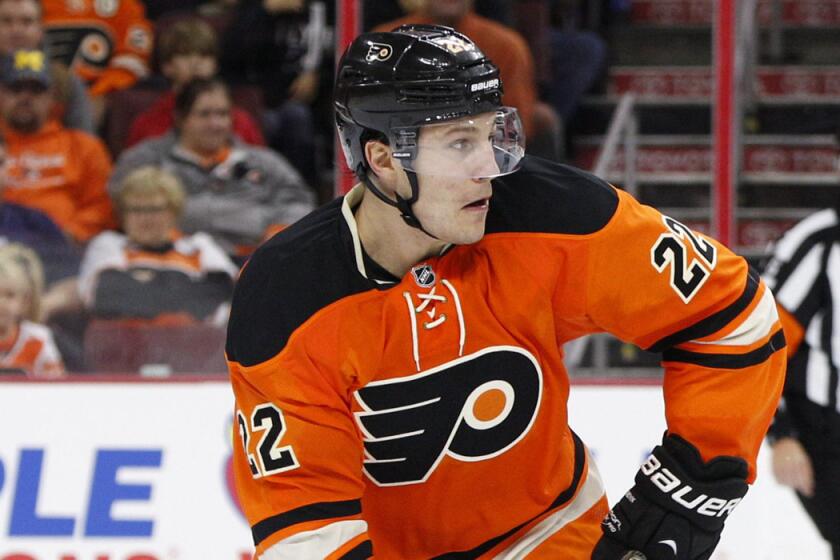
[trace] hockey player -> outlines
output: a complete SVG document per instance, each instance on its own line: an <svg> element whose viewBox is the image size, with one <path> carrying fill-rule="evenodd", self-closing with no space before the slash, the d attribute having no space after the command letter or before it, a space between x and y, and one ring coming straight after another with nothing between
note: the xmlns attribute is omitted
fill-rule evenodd
<svg viewBox="0 0 840 560"><path fill-rule="evenodd" d="M351 192L296 223L259 249L243 270L234 298L227 345L239 436L235 454L236 485L251 526L258 558L530 558L617 560L636 550L651 558L708 559L726 521L754 478L756 455L783 386L784 340L771 294L740 256L583 171L526 156L517 110L500 105L502 89L497 69L468 38L442 26L406 26L389 33L367 33L353 41L340 62L335 92L336 121L347 161L361 181ZM667 432L637 475L635 484L610 512L598 472L584 445L567 424L569 380L563 365L562 344L579 336L604 330L664 355ZM615 422L617 438L621 419L605 413L604 422Z"/></svg>

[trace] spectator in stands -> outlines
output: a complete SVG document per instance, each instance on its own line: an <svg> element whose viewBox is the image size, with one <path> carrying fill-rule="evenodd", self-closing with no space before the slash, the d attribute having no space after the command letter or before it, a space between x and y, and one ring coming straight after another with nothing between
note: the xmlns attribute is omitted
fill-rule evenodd
<svg viewBox="0 0 840 560"><path fill-rule="evenodd" d="M326 4L320 0L241 0L237 5L222 42L222 74L232 85L245 84L260 86L264 96L263 128L270 146L287 157L313 186L317 182L315 131L311 106L319 91L319 71L328 39L326 32Z"/></svg>
<svg viewBox="0 0 840 560"><path fill-rule="evenodd" d="M41 210L60 226L64 232L78 242L83 243L97 233L113 225L111 204L105 186L111 170L111 163L105 147L99 139L82 131L66 129L58 122L50 118L54 102L51 77L43 51L31 50L18 50L0 61L0 110L8 151L7 183L2 193L3 200Z"/></svg>
<svg viewBox="0 0 840 560"><path fill-rule="evenodd" d="M112 91L129 87L149 73L149 60L152 50L152 27L145 17L144 6L140 0L102 0L88 1L42 0L44 22L50 47L50 55L73 69L86 83L94 102L95 122L100 122L105 109L104 95Z"/></svg>
<svg viewBox="0 0 840 560"><path fill-rule="evenodd" d="M32 377L56 378L64 375L64 368L60 354L54 342L50 329L44 325L38 324L41 291L43 284L43 275L38 257L29 249L19 244L8 244L0 248L0 368L22 370Z"/></svg>
<svg viewBox="0 0 840 560"><path fill-rule="evenodd" d="M151 320L161 324L204 322L220 326L225 324L237 268L221 248L205 232L182 236L177 227L184 208L185 193L180 181L173 175L155 166L146 166L134 170L121 181L117 190L116 205L123 233L111 231L102 233L91 241L84 256L79 279L79 294L84 305L94 318Z"/></svg>
<svg viewBox="0 0 840 560"><path fill-rule="evenodd" d="M165 134L172 128L174 121L175 96L187 83L196 78L211 78L216 75L218 68L218 47L216 34L212 27L200 18L191 18L178 21L165 29L158 39L158 53L161 71L171 84L171 90L163 94L151 108L137 117L131 127L126 144L128 148L143 140ZM248 112L235 106L231 112L234 133L246 143L254 145L264 145L265 143L259 126Z"/></svg>
<svg viewBox="0 0 840 560"><path fill-rule="evenodd" d="M366 30L372 29L384 23L404 16L419 9L426 0L362 0L363 26ZM513 26L514 22L513 12L519 12L518 2L509 0L474 0L473 9L477 14L506 26Z"/></svg>
<svg viewBox="0 0 840 560"><path fill-rule="evenodd" d="M534 124L534 116L537 97L533 57L525 40L515 31L496 22L478 15L473 11L472 0L424 0L417 11L397 20L377 26L374 31L389 31L401 25L414 23L447 25L468 36L499 67L504 86L504 105L512 106L517 108L529 139L535 136Z"/></svg>
<svg viewBox="0 0 840 560"><path fill-rule="evenodd" d="M115 201L119 199L120 186L127 175L138 167L149 165L159 166L179 177L185 187L187 194L181 226L186 233L209 232L231 254L242 256L249 253L264 237L278 226L289 225L314 208L314 195L292 166L281 156L267 149L243 144L232 133L231 98L227 86L219 79L197 79L186 85L175 97L175 130L159 138L148 140L122 153L109 184L109 190Z"/></svg>
<svg viewBox="0 0 840 560"><path fill-rule="evenodd" d="M528 30L527 35L533 52L539 52L537 59L543 58L542 65L547 71L538 72L538 81L544 94L544 98L558 113L565 123L572 119L582 97L598 80L604 72L607 56L607 47L605 42L596 32L579 29L578 21L580 9L579 0L520 0L520 8L517 12L522 31ZM542 33L524 24L530 15L541 12L533 7L546 3L549 20ZM533 39L540 36L546 40L541 44Z"/></svg>
<svg viewBox="0 0 840 560"><path fill-rule="evenodd" d="M79 262L78 251L54 221L40 211L10 202L4 202L0 198L0 246L13 242L27 246L35 250L44 266L47 285L60 279L77 274ZM0 194L6 185L7 153L4 136L0 133Z"/></svg>
<svg viewBox="0 0 840 560"><path fill-rule="evenodd" d="M40 0L0 0L0 56L7 56L17 50L23 49L32 50L44 47L44 32ZM69 71L67 66L54 60L50 68L53 82L59 86L54 89L56 96L56 115L67 128L76 128L93 134L94 130L92 107L85 86L79 77Z"/></svg>
<svg viewBox="0 0 840 560"><path fill-rule="evenodd" d="M198 14L202 16L214 19L219 18L223 21L239 0L143 0L148 19L156 22L165 19L174 15L176 17L182 14L187 13Z"/></svg>

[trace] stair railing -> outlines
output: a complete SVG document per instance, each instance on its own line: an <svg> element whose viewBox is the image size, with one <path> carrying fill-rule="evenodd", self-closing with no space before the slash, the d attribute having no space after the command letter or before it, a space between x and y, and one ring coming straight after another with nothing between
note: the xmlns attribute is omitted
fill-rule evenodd
<svg viewBox="0 0 840 560"><path fill-rule="evenodd" d="M636 96L632 93L624 93L621 98L611 120L606 137L602 146L593 172L596 176L606 179L613 164L619 153L618 148L621 143L624 147L624 189L634 197L638 197L637 163L638 143L638 116L636 112ZM581 362L588 344L591 340L593 351L592 368L602 372L608 367L608 345L609 335L597 334L574 340L565 346L566 365L570 370L576 368Z"/></svg>

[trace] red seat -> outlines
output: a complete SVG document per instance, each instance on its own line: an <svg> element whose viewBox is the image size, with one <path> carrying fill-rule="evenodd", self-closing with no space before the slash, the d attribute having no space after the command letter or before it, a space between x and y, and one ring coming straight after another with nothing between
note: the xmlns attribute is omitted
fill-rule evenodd
<svg viewBox="0 0 840 560"><path fill-rule="evenodd" d="M165 91L158 88L133 87L128 89L115 91L108 95L108 110L104 133L104 139L114 159L116 159L124 148L132 124L136 117L151 107Z"/></svg>
<svg viewBox="0 0 840 560"><path fill-rule="evenodd" d="M200 324L178 325L157 325L133 321L105 320L93 320L85 331L84 349L86 366L92 373L135 373L143 371L149 373L158 372L210 374L223 373L227 371L224 358L225 332L223 328Z"/></svg>
<svg viewBox="0 0 840 560"><path fill-rule="evenodd" d="M264 95L262 89L258 86L241 84L243 85L236 85L231 87L231 97L233 105L246 111L253 117L258 126L262 123L262 114L265 110Z"/></svg>

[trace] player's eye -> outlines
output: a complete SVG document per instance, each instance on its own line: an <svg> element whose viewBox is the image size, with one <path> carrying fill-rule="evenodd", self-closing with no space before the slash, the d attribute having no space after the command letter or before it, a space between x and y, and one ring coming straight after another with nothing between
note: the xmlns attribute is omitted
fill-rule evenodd
<svg viewBox="0 0 840 560"><path fill-rule="evenodd" d="M454 141L449 144L450 148L455 149L453 150L464 152L468 151L472 149L473 145L472 141L467 139L462 138Z"/></svg>

